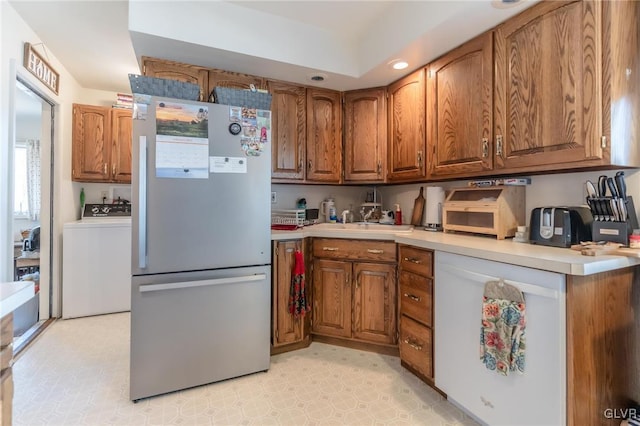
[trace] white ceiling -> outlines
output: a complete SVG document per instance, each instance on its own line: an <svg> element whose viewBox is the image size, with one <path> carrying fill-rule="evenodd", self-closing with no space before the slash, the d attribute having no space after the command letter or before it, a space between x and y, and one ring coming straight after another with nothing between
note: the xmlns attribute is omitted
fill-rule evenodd
<svg viewBox="0 0 640 426"><path fill-rule="evenodd" d="M140 56L150 56L340 90L346 90L386 85L533 4L536 0L505 3L499 0L407 1L313 1L298 0L278 1L222 1L136 0L48 1L8 0L11 5L83 87L118 92L129 92L127 73L139 73ZM397 58L403 58L410 63L409 70L393 71L387 63ZM323 74L328 78L322 83L313 83L308 78L315 74Z"/></svg>

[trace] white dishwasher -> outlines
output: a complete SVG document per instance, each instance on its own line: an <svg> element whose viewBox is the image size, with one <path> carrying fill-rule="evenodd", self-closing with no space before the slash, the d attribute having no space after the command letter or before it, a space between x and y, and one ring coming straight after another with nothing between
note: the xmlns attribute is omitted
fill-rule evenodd
<svg viewBox="0 0 640 426"><path fill-rule="evenodd" d="M63 230L63 269L62 292L62 318L71 318L127 311L131 309L131 218L104 218L103 219L87 220L65 223Z"/></svg>
<svg viewBox="0 0 640 426"><path fill-rule="evenodd" d="M435 385L448 394L448 399L465 409L482 422L491 425L566 425L566 341L565 302L566 290L565 275L437 251L435 255L435 341ZM508 377L487 369L479 357L482 304L485 282L499 279L519 288L524 295L526 308L526 346L524 375L510 371Z"/></svg>

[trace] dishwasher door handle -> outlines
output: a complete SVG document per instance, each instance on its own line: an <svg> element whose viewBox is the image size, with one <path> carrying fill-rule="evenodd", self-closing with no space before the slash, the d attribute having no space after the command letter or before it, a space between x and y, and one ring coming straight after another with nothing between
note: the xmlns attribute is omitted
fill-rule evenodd
<svg viewBox="0 0 640 426"><path fill-rule="evenodd" d="M554 299L559 299L559 292L555 290L533 284L525 283L517 281L509 280L504 279L466 270L447 263L436 263L436 273L439 268L443 268L448 272L461 278L484 285L487 281L498 281L502 280L504 283L512 285L516 287L523 293Z"/></svg>
<svg viewBox="0 0 640 426"><path fill-rule="evenodd" d="M244 282L249 282L266 280L266 274L258 274L254 275L243 276L203 280L169 283L161 284L152 284L140 285L139 289L140 293L159 291L200 287L228 284L234 284Z"/></svg>

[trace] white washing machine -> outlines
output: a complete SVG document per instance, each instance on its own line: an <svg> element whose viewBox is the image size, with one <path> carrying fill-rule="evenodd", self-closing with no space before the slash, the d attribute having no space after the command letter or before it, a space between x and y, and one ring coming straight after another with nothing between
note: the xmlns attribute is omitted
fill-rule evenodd
<svg viewBox="0 0 640 426"><path fill-rule="evenodd" d="M62 317L66 319L87 316L129 311L131 306L131 227L130 206L106 205L87 205L83 219L65 224L63 230L63 269L62 292ZM92 215L86 211L94 210L99 209Z"/></svg>

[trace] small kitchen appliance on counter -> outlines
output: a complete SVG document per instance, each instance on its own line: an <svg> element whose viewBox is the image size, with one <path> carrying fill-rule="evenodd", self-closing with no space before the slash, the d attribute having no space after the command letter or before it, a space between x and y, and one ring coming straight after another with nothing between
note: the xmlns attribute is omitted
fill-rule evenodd
<svg viewBox="0 0 640 426"><path fill-rule="evenodd" d="M569 247L573 244L577 244L583 241L592 241L591 226L593 219L589 208L582 206L578 207L542 207L534 208L531 214L530 225L530 243L558 247Z"/></svg>

